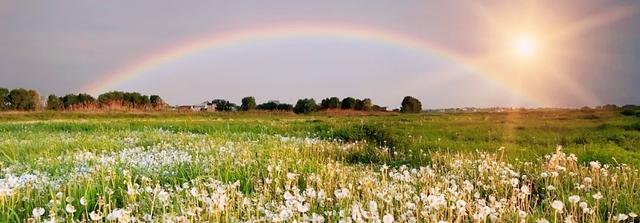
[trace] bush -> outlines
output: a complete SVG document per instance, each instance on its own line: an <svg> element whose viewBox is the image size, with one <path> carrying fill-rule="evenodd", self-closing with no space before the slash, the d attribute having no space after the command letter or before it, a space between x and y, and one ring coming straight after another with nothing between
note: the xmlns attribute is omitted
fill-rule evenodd
<svg viewBox="0 0 640 223"><path fill-rule="evenodd" d="M348 98L344 98L341 103L341 108L344 109L354 109L356 105L356 101L355 99L351 97L346 97Z"/></svg>
<svg viewBox="0 0 640 223"><path fill-rule="evenodd" d="M309 99L305 98L306 99L302 99L298 100L293 110L296 114L308 114L314 112L318 110L318 106L315 101L314 99L310 98Z"/></svg>
<svg viewBox="0 0 640 223"><path fill-rule="evenodd" d="M252 110L256 108L256 104L255 99L254 97L246 97L242 99L241 110L243 111L247 111Z"/></svg>
<svg viewBox="0 0 640 223"><path fill-rule="evenodd" d="M620 112L620 113L625 116L632 116L638 114L640 114L640 113L637 112L637 111L630 109L626 109Z"/></svg>
<svg viewBox="0 0 640 223"><path fill-rule="evenodd" d="M335 97L330 97L332 98L326 98L321 101L321 109L336 109L341 107L341 102L339 98Z"/></svg>
<svg viewBox="0 0 640 223"><path fill-rule="evenodd" d="M401 104L401 108L400 110L401 112L410 113L418 113L422 111L422 107L421 102L417 99L413 97L409 96L405 96Z"/></svg>

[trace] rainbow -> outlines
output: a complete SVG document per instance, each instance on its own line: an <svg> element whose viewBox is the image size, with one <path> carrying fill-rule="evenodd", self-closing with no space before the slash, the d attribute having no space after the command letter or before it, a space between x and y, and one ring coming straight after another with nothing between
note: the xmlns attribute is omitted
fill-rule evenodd
<svg viewBox="0 0 640 223"><path fill-rule="evenodd" d="M419 52L430 55L435 55L458 64L462 68L498 81L504 83L509 87L509 84L497 77L490 75L474 64L474 62L459 54L430 42L407 35L379 30L374 28L337 25L302 24L298 25L272 26L254 28L224 33L218 33L187 41L151 54L139 60L100 76L105 77L86 86L80 90L94 94L98 94L110 90L119 84L146 73L158 67L204 51L255 42L286 38L306 38L313 37L345 39L384 44ZM518 89L510 88L514 91Z"/></svg>

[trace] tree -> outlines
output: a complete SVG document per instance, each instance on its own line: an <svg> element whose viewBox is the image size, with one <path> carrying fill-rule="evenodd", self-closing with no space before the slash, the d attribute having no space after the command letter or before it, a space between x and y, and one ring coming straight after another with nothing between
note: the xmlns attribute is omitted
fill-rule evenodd
<svg viewBox="0 0 640 223"><path fill-rule="evenodd" d="M50 110L60 110L64 108L61 98L53 94L52 94L48 96L46 107Z"/></svg>
<svg viewBox="0 0 640 223"><path fill-rule="evenodd" d="M309 99L305 98L306 99L299 99L293 109L294 113L299 114L308 114L312 112L314 112L318 110L318 106L315 101L314 99L310 98Z"/></svg>
<svg viewBox="0 0 640 223"><path fill-rule="evenodd" d="M335 97L330 97L332 98L326 98L321 101L321 104L320 109L336 109L341 107L341 102L339 98Z"/></svg>
<svg viewBox="0 0 640 223"><path fill-rule="evenodd" d="M422 111L422 107L421 102L417 99L413 97L409 96L405 96L401 104L401 106L402 106L400 110L401 112L410 113L418 113Z"/></svg>
<svg viewBox="0 0 640 223"><path fill-rule="evenodd" d="M247 97L246 97L241 100L242 101L241 108L242 111L248 111L253 110L257 107L256 106L255 98L251 96Z"/></svg>
<svg viewBox="0 0 640 223"><path fill-rule="evenodd" d="M34 110L40 108L40 103L39 94L34 90L28 90L21 88L11 90L7 96L7 101L10 105L10 109L23 110Z"/></svg>
<svg viewBox="0 0 640 223"><path fill-rule="evenodd" d="M150 98L150 102L152 107L155 109L161 109L165 107L166 105L166 104L162 98L160 96L156 95L152 95L148 98Z"/></svg>
<svg viewBox="0 0 640 223"><path fill-rule="evenodd" d="M6 88L0 88L0 111L3 110L8 109L9 107L8 100L7 98L9 94L9 90Z"/></svg>
<svg viewBox="0 0 640 223"><path fill-rule="evenodd" d="M292 104L291 104L282 103L277 105L276 110L281 111L289 111L287 112L293 111L293 107L294 108Z"/></svg>
<svg viewBox="0 0 640 223"><path fill-rule="evenodd" d="M341 108L344 109L354 109L356 104L356 100L355 99L351 97L346 97L348 98L344 98L341 103Z"/></svg>
<svg viewBox="0 0 640 223"><path fill-rule="evenodd" d="M216 109L216 111L232 111L237 107L235 104L223 99L216 99L212 101L212 104L214 104Z"/></svg>
<svg viewBox="0 0 640 223"><path fill-rule="evenodd" d="M372 100L368 98L366 98L362 100L358 100L357 99L355 108L356 110L367 111L371 111L372 109L373 103L372 105Z"/></svg>

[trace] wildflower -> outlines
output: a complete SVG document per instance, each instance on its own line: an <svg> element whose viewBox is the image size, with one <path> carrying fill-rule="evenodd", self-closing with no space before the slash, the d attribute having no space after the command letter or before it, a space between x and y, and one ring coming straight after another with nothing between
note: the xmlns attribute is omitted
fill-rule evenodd
<svg viewBox="0 0 640 223"><path fill-rule="evenodd" d="M562 213L563 213L564 206L563 202L558 200L554 200L551 205L551 207L557 211L557 212Z"/></svg>
<svg viewBox="0 0 640 223"><path fill-rule="evenodd" d="M536 223L549 223L549 221L547 219L543 218L536 220Z"/></svg>
<svg viewBox="0 0 640 223"><path fill-rule="evenodd" d="M89 213L89 216L92 221L98 221L102 219L102 215L95 212L96 211L91 211L93 212Z"/></svg>
<svg viewBox="0 0 640 223"><path fill-rule="evenodd" d="M519 212L518 210L518 213L519 217L523 219L526 218L527 214L525 211L520 210Z"/></svg>
<svg viewBox="0 0 640 223"><path fill-rule="evenodd" d="M390 223L394 222L394 216L390 214L387 214L383 216L383 223Z"/></svg>
<svg viewBox="0 0 640 223"><path fill-rule="evenodd" d="M158 193L158 199L162 202L167 202L170 196L171 195L167 192L163 190Z"/></svg>
<svg viewBox="0 0 640 223"><path fill-rule="evenodd" d="M600 193L602 192L597 192L597 193L592 195L592 196L595 200L599 200L603 198L602 194Z"/></svg>
<svg viewBox="0 0 640 223"><path fill-rule="evenodd" d="M589 205L585 202L580 202L579 207L584 209L585 208L589 207L587 206Z"/></svg>
<svg viewBox="0 0 640 223"><path fill-rule="evenodd" d="M65 208L65 209L68 213L72 213L71 214L75 212L76 210L74 206L70 204L67 204Z"/></svg>
<svg viewBox="0 0 640 223"><path fill-rule="evenodd" d="M580 201L580 197L577 195L573 195L568 198L568 199L570 203L575 204L579 202Z"/></svg>
<svg viewBox="0 0 640 223"><path fill-rule="evenodd" d="M632 218L636 218L638 215L634 212L630 212L628 215Z"/></svg>
<svg viewBox="0 0 640 223"><path fill-rule="evenodd" d="M623 221L627 220L629 216L627 214L621 213L620 214L619 213L617 217L616 217L618 221Z"/></svg>
<svg viewBox="0 0 640 223"><path fill-rule="evenodd" d="M87 204L87 201L85 197L81 197L80 200L80 204L84 206L88 205Z"/></svg>
<svg viewBox="0 0 640 223"><path fill-rule="evenodd" d="M40 207L36 208L35 207L32 211L32 213L33 217L37 219L41 217L45 212L45 209Z"/></svg>
<svg viewBox="0 0 640 223"><path fill-rule="evenodd" d="M347 197L349 194L349 190L345 188L341 188L343 189L338 189L334 191L334 195L335 195L337 199L341 199Z"/></svg>
<svg viewBox="0 0 640 223"><path fill-rule="evenodd" d="M520 190L521 190L522 193L526 195L530 195L531 193L530 189L527 185L523 185Z"/></svg>

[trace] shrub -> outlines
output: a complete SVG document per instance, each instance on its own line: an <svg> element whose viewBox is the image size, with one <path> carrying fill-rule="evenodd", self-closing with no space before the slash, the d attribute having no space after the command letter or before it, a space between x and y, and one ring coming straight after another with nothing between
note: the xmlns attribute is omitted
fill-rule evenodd
<svg viewBox="0 0 640 223"><path fill-rule="evenodd" d="M355 99L351 97L347 97L342 100L341 105L342 109L354 109L356 105L356 101Z"/></svg>
<svg viewBox="0 0 640 223"><path fill-rule="evenodd" d="M314 112L318 110L318 106L315 101L314 99L310 98L304 98L306 99L302 99L298 100L293 110L296 114L308 114L312 112Z"/></svg>
<svg viewBox="0 0 640 223"><path fill-rule="evenodd" d="M421 102L417 99L413 97L409 96L405 96L401 104L401 108L400 110L401 112L410 113L417 113L421 112L422 108Z"/></svg>
<svg viewBox="0 0 640 223"><path fill-rule="evenodd" d="M246 97L242 99L241 110L243 111L247 111L252 110L256 108L256 105L255 98L250 96L251 97Z"/></svg>

